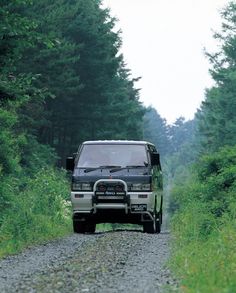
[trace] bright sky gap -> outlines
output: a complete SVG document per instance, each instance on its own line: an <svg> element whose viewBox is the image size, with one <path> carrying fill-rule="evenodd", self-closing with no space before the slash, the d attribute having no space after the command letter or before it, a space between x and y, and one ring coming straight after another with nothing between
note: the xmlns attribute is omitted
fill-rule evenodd
<svg viewBox="0 0 236 293"><path fill-rule="evenodd" d="M145 106L152 105L168 123L173 123L178 117L182 116L188 119L192 119L194 114L204 98L204 92L206 88L211 86L213 82L208 72L210 65L204 54L204 48L211 52L217 49L217 45L213 37L213 31L219 31L221 24L220 9L229 2L225 0L181 0L177 1L171 0L103 0L104 6L111 8L111 15L118 18L117 29L122 29L122 36L123 44L122 49L128 68L130 68L134 77L141 76L142 78L137 84L137 88L141 88L140 97Z"/></svg>

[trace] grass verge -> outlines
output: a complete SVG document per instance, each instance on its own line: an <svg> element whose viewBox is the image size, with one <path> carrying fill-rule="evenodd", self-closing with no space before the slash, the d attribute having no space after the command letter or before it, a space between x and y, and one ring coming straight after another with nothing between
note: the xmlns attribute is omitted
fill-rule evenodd
<svg viewBox="0 0 236 293"><path fill-rule="evenodd" d="M236 169L235 165L236 161L236 147L232 148L227 147L221 150L220 152L203 157L193 169L189 171L189 176L183 178L178 178L172 191L172 198L177 209L172 219L172 229L174 236L173 251L171 265L175 275L180 279L180 292L193 293L232 293L236 292L236 191Z"/></svg>
<svg viewBox="0 0 236 293"><path fill-rule="evenodd" d="M70 206L66 200L69 194L69 185L64 172L50 168L41 170L32 178L24 177L21 181L18 177L18 183L10 184L13 180L9 178L3 182L1 192L7 194L7 201L5 200L5 206L0 217L0 258L10 254L14 254L31 245L41 243L45 241L66 235L72 232L71 223Z"/></svg>

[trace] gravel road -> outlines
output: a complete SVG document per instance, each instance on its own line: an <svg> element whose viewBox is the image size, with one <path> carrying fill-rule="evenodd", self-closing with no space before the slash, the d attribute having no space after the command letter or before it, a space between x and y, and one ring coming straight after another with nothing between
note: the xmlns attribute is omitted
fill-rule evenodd
<svg viewBox="0 0 236 293"><path fill-rule="evenodd" d="M170 236L168 232L163 232L160 234L146 234L136 230L131 231L123 230L101 232L89 235L85 235L77 234L26 250L22 253L18 255L8 257L0 261L0 292L93 292L100 293L133 292L137 293L162 292L166 289L171 291L177 289L177 282L172 278L170 273L166 266L169 255L169 248Z"/></svg>

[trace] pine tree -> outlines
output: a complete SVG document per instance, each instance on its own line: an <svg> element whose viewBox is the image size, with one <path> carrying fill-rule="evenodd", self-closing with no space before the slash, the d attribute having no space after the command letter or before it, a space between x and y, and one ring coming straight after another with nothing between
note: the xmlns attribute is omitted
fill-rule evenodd
<svg viewBox="0 0 236 293"><path fill-rule="evenodd" d="M55 148L63 161L68 153L76 151L79 144L84 140L94 139L125 138L141 139L142 133L141 127L143 112L143 107L139 101L139 94L134 84L137 79L130 78L130 73L123 61L123 56L119 54L121 42L120 34L113 31L115 19L111 18L108 10L100 8L100 1L90 0L65 1L59 0L53 1L45 0L40 2L36 1L26 9L25 13L34 17L37 23L38 32L43 32L48 39L48 46L42 48L40 43L37 48L26 50L20 66L26 72L32 72L38 76L36 83L39 88L43 88L48 93L44 103L35 100L24 109L24 117L28 117L27 123L40 142L48 144ZM31 109L37 105L38 110L32 113Z"/></svg>
<svg viewBox="0 0 236 293"><path fill-rule="evenodd" d="M170 147L170 143L168 135L168 128L166 120L162 118L161 117L156 110L152 107L148 107L145 114L144 119L144 131L143 135L145 140L149 141L155 144L161 155L161 156L165 156L171 151Z"/></svg>
<svg viewBox="0 0 236 293"><path fill-rule="evenodd" d="M207 90L206 94L206 98L197 114L198 122L199 134L201 141L203 150L208 151L214 151L225 145L232 145L236 144L236 98L235 100L236 92L236 14L236 4L232 2L222 11L223 22L222 27L222 32L214 35L214 37L220 44L220 51L214 54L207 54L208 57L212 64L212 68L210 72L215 82L215 86Z"/></svg>

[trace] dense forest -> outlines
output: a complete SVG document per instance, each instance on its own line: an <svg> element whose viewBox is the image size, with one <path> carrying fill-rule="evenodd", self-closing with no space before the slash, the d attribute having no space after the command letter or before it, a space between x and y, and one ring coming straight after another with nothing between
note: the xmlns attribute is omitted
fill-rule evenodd
<svg viewBox="0 0 236 293"><path fill-rule="evenodd" d="M140 77L133 77L120 52L122 41L120 31L115 31L116 20L111 15L109 10L102 8L101 0L18 0L13 2L1 0L0 11L0 188L0 257L17 251L26 245L66 234L71 232L70 213L68 206L69 185L67 176L63 168L66 156L76 151L80 143L85 140L102 139L143 139L153 142L160 151L166 183L171 187L171 200L168 208L172 216L172 228L175 238L172 268L180 280L180 284L182 292L234 292L236 287L235 263L236 219L236 166L236 52L236 3L232 2L221 12L223 22L221 31L213 34L219 45L219 51L205 53L211 64L210 73L215 83L213 87L206 90L205 98L192 121L187 121L181 116L171 125L151 106L147 108L140 102L139 93L136 83Z"/></svg>

